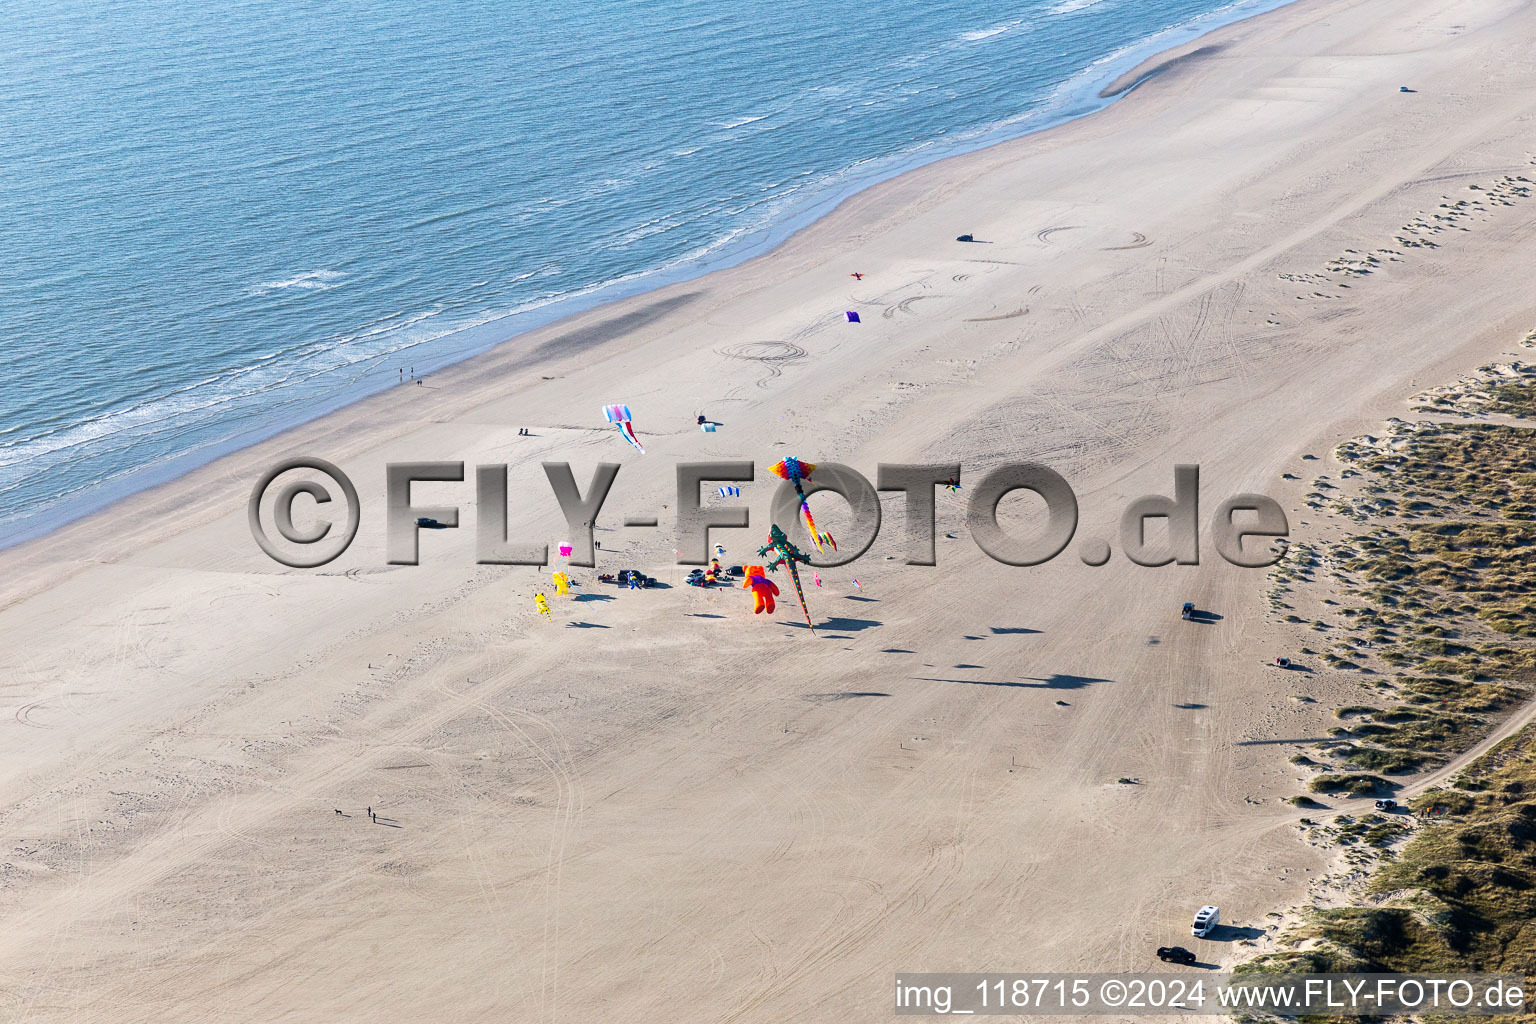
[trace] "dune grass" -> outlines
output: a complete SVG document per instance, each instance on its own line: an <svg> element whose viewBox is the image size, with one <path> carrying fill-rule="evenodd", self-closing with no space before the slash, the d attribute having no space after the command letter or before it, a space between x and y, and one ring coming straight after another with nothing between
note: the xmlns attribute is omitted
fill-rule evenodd
<svg viewBox="0 0 1536 1024"><path fill-rule="evenodd" d="M1296 590L1329 572L1339 622L1323 623L1331 646L1321 662L1333 669L1358 668L1374 699L1336 708L1337 725L1310 757L1298 754L1292 762L1318 772L1309 783L1312 793L1362 796L1393 791L1391 777L1440 765L1474 745L1500 717L1531 698L1536 677L1536 430L1500 424L1394 422L1387 438L1363 438L1339 447L1346 477L1360 477L1353 493L1324 498L1319 487L1314 504L1363 526L1341 543L1292 546L1299 558L1272 575L1271 608L1288 610ZM1349 849L1348 864L1375 867L1353 905L1309 908L1280 940L1280 949L1240 965L1238 971L1331 972L1510 971L1536 979L1536 725L1531 725L1458 773L1453 784L1410 800L1411 815L1340 815L1326 826L1307 821L1311 835ZM1536 378L1529 373L1471 384L1478 411L1536 417ZM1316 802L1302 795L1289 801L1300 808ZM1304 613L1285 617L1305 627ZM1404 821L1416 826L1405 842Z"/></svg>
<svg viewBox="0 0 1536 1024"><path fill-rule="evenodd" d="M1282 938L1282 950L1250 960L1243 970L1281 971L1292 970L1396 972L1443 971L1506 971L1536 977L1536 749L1536 727L1529 727L1470 765L1449 789L1431 791L1409 802L1414 811L1439 812L1421 819L1414 835L1374 873L1359 906L1310 909ZM1356 819L1340 818L1339 835L1360 844L1386 844L1401 825L1382 815L1368 814Z"/></svg>

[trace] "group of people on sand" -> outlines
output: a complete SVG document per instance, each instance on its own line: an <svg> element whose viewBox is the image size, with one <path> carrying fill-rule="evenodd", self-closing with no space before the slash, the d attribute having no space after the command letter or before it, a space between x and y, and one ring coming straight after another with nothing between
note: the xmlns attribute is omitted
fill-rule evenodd
<svg viewBox="0 0 1536 1024"><path fill-rule="evenodd" d="M731 581L732 573L723 567L718 557L711 559L708 567L702 570L696 569L691 572L687 581L690 585L704 587L719 585L728 585Z"/></svg>

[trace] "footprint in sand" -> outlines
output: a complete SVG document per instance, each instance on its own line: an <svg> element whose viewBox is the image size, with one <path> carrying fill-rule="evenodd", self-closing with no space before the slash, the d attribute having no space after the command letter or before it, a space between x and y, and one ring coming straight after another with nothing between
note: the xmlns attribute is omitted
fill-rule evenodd
<svg viewBox="0 0 1536 1024"><path fill-rule="evenodd" d="M1036 235L1037 240L1045 244L1052 245L1060 244L1052 240L1053 236L1061 232L1089 230L1086 236L1077 236L1074 241L1083 246L1096 245L1100 251L1119 251L1136 249L1148 246L1152 243L1145 234L1137 231L1130 232L1128 242L1124 230L1110 228L1086 229L1081 226L1069 226L1052 227L1041 230ZM1119 244L1104 244L1113 242Z"/></svg>
<svg viewBox="0 0 1536 1024"><path fill-rule="evenodd" d="M1148 246L1152 243L1143 233L1132 231L1132 241L1128 244L1113 246L1103 247L1102 251L1114 251L1135 249Z"/></svg>
<svg viewBox="0 0 1536 1024"><path fill-rule="evenodd" d="M1080 230L1080 226L1070 226L1064 226L1050 227L1037 232L1036 237L1038 241L1047 244L1051 244L1051 236L1058 233L1067 231Z"/></svg>
<svg viewBox="0 0 1536 1024"><path fill-rule="evenodd" d="M912 313L911 305L915 302L922 299L943 297L938 295L919 295L909 297L891 306L886 307L882 312L882 316L887 319L893 319L897 313L908 314Z"/></svg>
<svg viewBox="0 0 1536 1024"><path fill-rule="evenodd" d="M1007 313L983 317L967 318L965 322L983 322L996 321L1019 317L1025 315L1030 311L1028 306Z"/></svg>

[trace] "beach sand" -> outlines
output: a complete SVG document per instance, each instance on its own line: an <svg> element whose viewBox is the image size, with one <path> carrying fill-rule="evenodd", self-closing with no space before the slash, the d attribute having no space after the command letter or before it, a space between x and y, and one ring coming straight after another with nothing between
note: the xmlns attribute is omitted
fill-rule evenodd
<svg viewBox="0 0 1536 1024"><path fill-rule="evenodd" d="M1171 493L1175 463L1201 465L1203 521L1227 495L1251 490L1276 496L1306 538L1301 461L1406 410L1409 396L1502 354L1536 322L1536 200L1485 204L1435 232L1412 224L1508 175L1536 176L1536 9L1510 0L1302 0L1206 37L1104 112L1050 131L914 171L860 194L765 258L575 317L225 459L0 556L0 678L7 710L0 774L0 1018L40 1021L840 1021L884 1018L899 970L1107 971L1155 968L1154 946L1195 945L1205 961L1231 963L1243 947L1189 938L1192 911L1209 902L1242 927L1300 899L1324 854L1296 840L1294 740L1324 735L1326 698L1351 692L1343 675L1277 673L1263 573L1222 564L1206 536L1202 566L1083 565L1075 543L1049 566L1011 569L983 557L964 530L962 498L940 490L938 567L907 566L899 494L871 553L807 589L817 635L807 634L788 586L775 620L750 615L749 594L682 587L670 526L678 460L755 459L754 528L718 534L732 563L748 562L766 530L770 463L788 454L849 464L873 479L877 462L962 461L968 485L1006 460L1041 460L1071 481L1082 509L1078 538L1115 538L1120 509L1140 493ZM611 601L555 598L545 572L474 564L474 483L418 485L417 502L461 505L462 529L423 533L420 566L388 566L383 546L383 464L428 459L511 464L513 535L557 542L566 532L537 464L569 460L583 485L599 459L624 463L599 530L604 571L638 565L673 586L640 594L582 587ZM265 467L298 453L338 462L362 491L364 525L349 552L321 570L287 570L263 556L248 533L245 500ZM600 419L610 402L632 406L643 458ZM624 516L659 514L661 529L623 529ZM1220 617L1181 623L1186 599ZM534 612L534 592L551 592L552 623ZM1370 273L1327 270L1340 257Z"/></svg>

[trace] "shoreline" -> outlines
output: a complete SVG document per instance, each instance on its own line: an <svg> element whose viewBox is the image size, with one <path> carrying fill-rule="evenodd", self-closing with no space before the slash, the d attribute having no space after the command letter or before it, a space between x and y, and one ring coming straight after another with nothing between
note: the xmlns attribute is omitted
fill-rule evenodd
<svg viewBox="0 0 1536 1024"><path fill-rule="evenodd" d="M1057 84L1054 95L1067 95L1068 111L1031 112L1005 124L973 128L975 137L940 155L904 160L898 152L873 161L893 164L817 198L805 208L788 210L782 218L749 233L742 243L725 245L722 252L681 261L593 285L529 309L515 310L416 344L449 350L426 356L416 377L425 377L486 356L497 349L603 309L646 300L647 296L747 264L770 254L827 218L852 199L920 170L1059 129L1098 114L1153 77L1219 51L1203 42L1211 35L1273 13L1304 0L1247 0L1256 9L1239 11L1219 9L1164 30L1118 52L1097 59L1074 78ZM34 525L35 516L18 516L15 529L0 538L0 553L46 538L69 525L110 509L139 494L172 484L199 469L387 393L400 384L360 385L328 394L292 418L253 426L200 452L179 454L163 462L128 469L118 485L62 503L57 523ZM1163 38L1193 33L1192 37L1155 49ZM1113 68L1133 59L1137 62L1122 71ZM1108 66L1103 72L1089 74L1098 65Z"/></svg>

